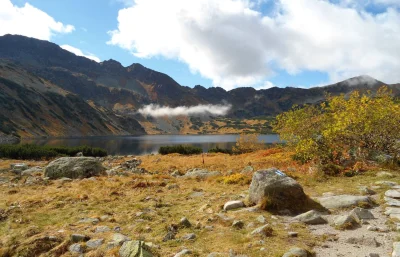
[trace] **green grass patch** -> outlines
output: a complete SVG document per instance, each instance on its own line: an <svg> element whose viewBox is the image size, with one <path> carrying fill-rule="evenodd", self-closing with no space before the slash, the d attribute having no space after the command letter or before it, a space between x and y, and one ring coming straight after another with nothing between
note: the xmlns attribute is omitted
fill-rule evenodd
<svg viewBox="0 0 400 257"><path fill-rule="evenodd" d="M203 152L201 148L193 146L187 145L175 145L173 146L163 146L159 148L159 153L163 155L174 153L177 153L185 155L200 154Z"/></svg>
<svg viewBox="0 0 400 257"><path fill-rule="evenodd" d="M31 144L22 144L18 145L0 145L0 158L21 159L32 159L36 160L47 159L59 156L76 156L77 153L82 152L84 156L101 157L107 156L107 151L103 149L94 147L84 146L73 147L57 146L42 146Z"/></svg>

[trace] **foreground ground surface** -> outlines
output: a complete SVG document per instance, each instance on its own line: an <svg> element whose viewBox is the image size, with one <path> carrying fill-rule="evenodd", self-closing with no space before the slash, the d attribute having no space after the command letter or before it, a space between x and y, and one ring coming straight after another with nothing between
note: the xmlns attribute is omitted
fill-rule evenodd
<svg viewBox="0 0 400 257"><path fill-rule="evenodd" d="M53 181L41 180L41 173L30 177L18 177L9 172L10 164L22 162L17 160L0 160L0 256L80 256L69 253L68 248L72 243L70 239L71 234L82 234L94 239L104 239L104 243L92 249L88 247L85 251L85 256L118 256L119 247L108 244L118 232L134 240L140 239L153 244L152 252L160 256L172 256L184 249L192 250L191 256L207 256L211 253L220 253L224 256L237 256L244 254L248 256L282 256L286 251L295 246L316 252L318 256L351 256L352 250L338 252L337 248L346 246L340 236L350 232L335 229L327 225L313 227L300 223L290 222L291 217L265 211L243 209L221 213L223 204L231 200L243 200L245 204L252 173L250 166L255 170L276 167L297 180L303 186L305 193L314 199L327 192L337 195L345 194L360 195L359 186L373 186L376 182L387 178L377 177L376 173L384 169L371 165L365 172L353 177L324 177L311 165L300 165L291 160L290 153L280 149L270 149L253 153L233 156L222 154L212 154L191 156L169 155L165 156L153 155L136 157L143 162L139 167L144 168L147 172L143 174L114 175L71 181L62 179ZM374 189L377 193L374 197L377 204L373 211L378 220L371 223L393 230L394 222L383 215L383 194L388 188L385 184ZM392 242L396 236L392 231L376 232L375 236L382 246L378 252L383 256L390 256ZM184 173L193 168L201 168L210 171L219 171L222 175L208 178L181 178L170 175L174 173ZM175 240L163 241L169 224L178 224L182 217L186 217L193 226L179 230ZM104 158L103 165L109 169L135 157L132 156L115 157ZM272 235L266 237L251 236L251 231L265 224L270 224L273 229ZM384 170L391 172L390 181L400 184L400 178L396 170ZM45 167L48 161L39 162L23 161L31 166ZM234 220L241 220L244 224L243 229L236 229L231 226ZM195 233L195 239L187 240L185 235ZM297 237L287 236L290 231L298 232ZM325 234L333 234L340 239L333 240ZM45 236L52 237L52 242L43 242ZM354 233L370 233L365 229ZM363 252L366 257L371 252ZM246 168L246 172L240 173ZM354 247L363 248L359 245Z"/></svg>

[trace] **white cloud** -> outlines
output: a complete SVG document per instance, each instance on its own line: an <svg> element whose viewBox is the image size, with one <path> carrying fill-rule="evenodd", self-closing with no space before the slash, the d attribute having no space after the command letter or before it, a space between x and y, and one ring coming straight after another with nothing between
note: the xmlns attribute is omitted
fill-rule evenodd
<svg viewBox="0 0 400 257"><path fill-rule="evenodd" d="M273 88L271 87L276 87L273 83L269 81L265 81L261 86L254 87L258 90L265 89Z"/></svg>
<svg viewBox="0 0 400 257"><path fill-rule="evenodd" d="M168 116L178 116L201 115L207 115L205 114L222 116L226 115L231 108L231 105L200 105L187 107L187 106L170 107L166 106L162 106L151 104L138 110L139 113L145 116L159 117Z"/></svg>
<svg viewBox="0 0 400 257"><path fill-rule="evenodd" d="M259 84L274 73L270 62L292 74L306 70L327 72L332 82L363 74L367 74L388 83L400 81L400 14L398 10L389 6L385 12L375 15L350 5L334 4L326 0L275 0L278 10L271 16L265 16L255 9L259 1L241 0L134 0L134 5L119 11L118 20L118 29L109 32L111 38L108 43L119 46L130 51L138 57L145 58L160 56L181 61L187 64L191 70L213 80L213 84L228 89L238 86L247 86ZM373 0L377 2L398 2L389 0ZM350 3L353 0L342 0Z"/></svg>
<svg viewBox="0 0 400 257"><path fill-rule="evenodd" d="M22 7L18 7L12 4L10 0L0 0L0 35L11 34L17 34L49 41L54 34L58 33L63 34L72 32L74 30L74 26L70 25L64 25L63 23L55 21L51 16L44 12L27 3Z"/></svg>
<svg viewBox="0 0 400 257"><path fill-rule="evenodd" d="M82 56L95 61L98 62L100 62L100 59L96 56L90 53L85 54L79 49L69 45L61 45L60 47L72 53L73 53L78 56Z"/></svg>

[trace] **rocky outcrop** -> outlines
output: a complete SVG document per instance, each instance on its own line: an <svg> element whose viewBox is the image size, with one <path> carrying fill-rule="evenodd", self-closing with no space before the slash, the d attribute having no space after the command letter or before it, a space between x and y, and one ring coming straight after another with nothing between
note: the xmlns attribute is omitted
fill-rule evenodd
<svg viewBox="0 0 400 257"><path fill-rule="evenodd" d="M127 241L126 243L125 241L119 251L119 256L122 257L153 257L153 255L150 250L148 246L142 241Z"/></svg>
<svg viewBox="0 0 400 257"><path fill-rule="evenodd" d="M44 176L53 179L63 178L64 177L72 179L84 178L88 178L93 176L104 175L105 173L105 169L97 159L92 157L62 157L51 162L45 169Z"/></svg>
<svg viewBox="0 0 400 257"><path fill-rule="evenodd" d="M278 209L287 209L291 210L298 209L299 205L303 205L307 201L307 197L304 192L302 186L295 180L287 176L274 167L266 170L260 170L254 173L250 187L249 194L249 202L256 204L260 204L267 208Z"/></svg>

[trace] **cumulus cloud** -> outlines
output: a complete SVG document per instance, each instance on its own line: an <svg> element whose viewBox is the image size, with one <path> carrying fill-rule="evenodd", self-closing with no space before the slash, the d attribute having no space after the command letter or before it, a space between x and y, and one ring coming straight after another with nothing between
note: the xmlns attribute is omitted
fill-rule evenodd
<svg viewBox="0 0 400 257"><path fill-rule="evenodd" d="M109 44L117 45L132 52L136 57L147 58L160 56L181 61L187 64L192 71L212 80L214 85L230 89L239 86L259 85L267 78L274 74L273 66L285 70L292 75L306 70L326 72L329 76L332 83L350 77L366 74L389 83L400 81L400 12L389 3L398 3L391 0L373 0L377 2L387 2L386 10L378 14L372 14L363 9L352 7L349 3L358 1L346 0L349 4L335 4L325 0L275 0L276 9L269 17L259 11L260 0L145 0L132 0L135 4L118 12L118 29L109 32L110 36Z"/></svg>
<svg viewBox="0 0 400 257"><path fill-rule="evenodd" d="M70 25L64 25L63 23L55 21L51 16L44 12L27 3L22 8L12 4L10 0L0 0L0 35L11 34L17 34L49 41L53 35L58 33L63 34L72 32L74 30L74 26Z"/></svg>
<svg viewBox="0 0 400 257"><path fill-rule="evenodd" d="M100 59L96 56L93 54L89 53L85 54L79 49L69 45L61 45L60 47L72 53L73 53L78 56L82 56L95 61L98 62L100 62Z"/></svg>
<svg viewBox="0 0 400 257"><path fill-rule="evenodd" d="M165 106L161 106L153 104L149 104L138 110L139 113L145 116L159 117L168 116L172 117L173 116L180 116L203 115L215 115L222 116L226 115L231 108L231 105L205 105L189 106L191 107L185 106L171 107Z"/></svg>
<svg viewBox="0 0 400 257"><path fill-rule="evenodd" d="M275 87L275 86L272 82L268 81L266 81L260 86L256 87L257 90L265 89L269 89L270 88Z"/></svg>

